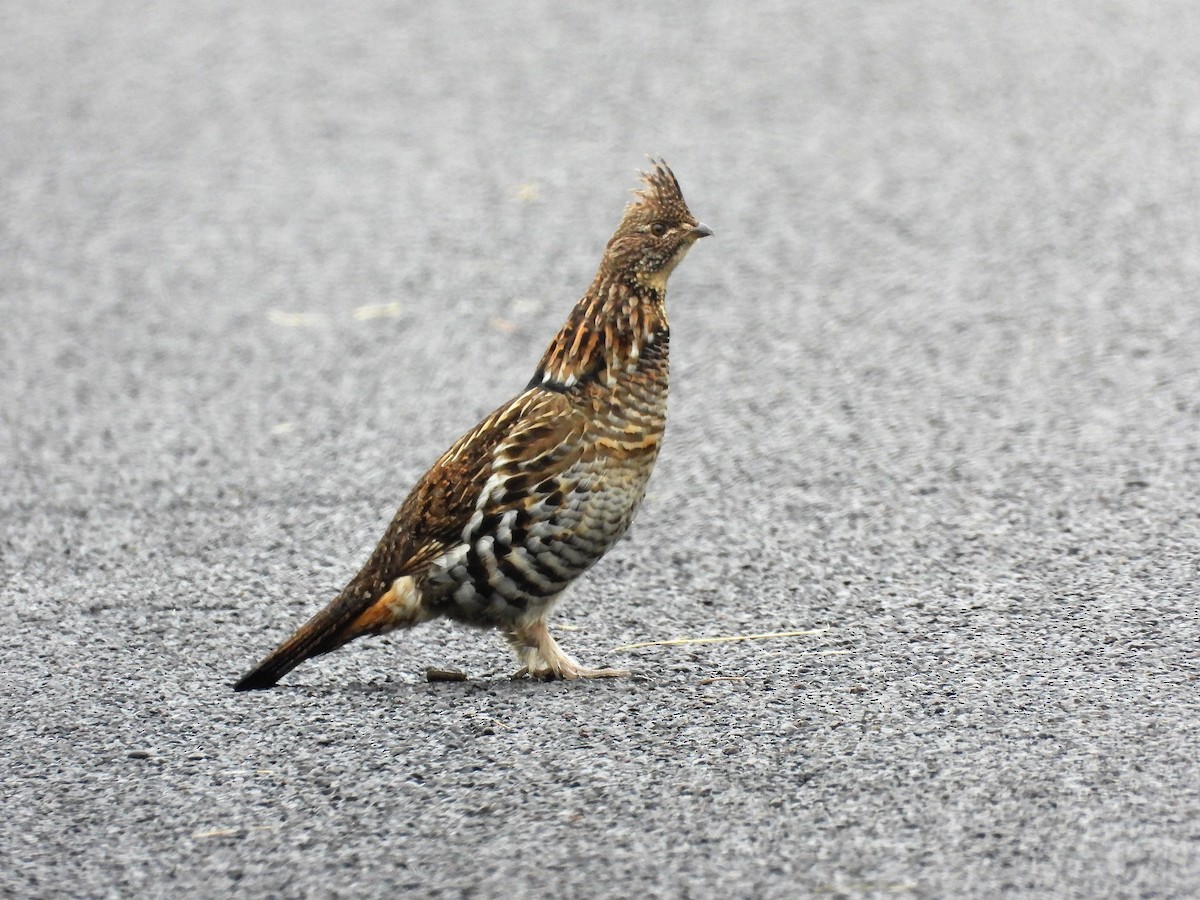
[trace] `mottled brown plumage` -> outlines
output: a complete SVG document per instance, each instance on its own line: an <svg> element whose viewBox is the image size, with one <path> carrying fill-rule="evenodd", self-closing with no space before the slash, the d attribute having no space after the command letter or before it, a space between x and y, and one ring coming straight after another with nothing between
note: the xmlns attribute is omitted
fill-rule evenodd
<svg viewBox="0 0 1200 900"><path fill-rule="evenodd" d="M528 387L458 440L417 482L364 567L336 598L236 684L237 691L270 687L299 663L367 634L378 634L441 617L502 631L520 659L522 674L571 678L628 674L584 668L564 653L547 631L546 616L569 584L603 555L627 529L641 501L662 440L667 402L669 333L664 302L667 278L694 241L713 232L691 216L672 171L657 161L608 243L598 274L544 354Z"/></svg>

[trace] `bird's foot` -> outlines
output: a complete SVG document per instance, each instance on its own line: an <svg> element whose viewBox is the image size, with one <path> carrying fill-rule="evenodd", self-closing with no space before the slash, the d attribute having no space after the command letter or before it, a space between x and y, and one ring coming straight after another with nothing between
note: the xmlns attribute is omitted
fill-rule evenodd
<svg viewBox="0 0 1200 900"><path fill-rule="evenodd" d="M630 675L630 671L610 668L593 668L582 665L569 656L550 669L548 676L567 680L614 677L626 677Z"/></svg>
<svg viewBox="0 0 1200 900"><path fill-rule="evenodd" d="M631 672L627 670L604 668L597 669L584 666L567 656L564 660L556 661L556 665L523 666L511 675L511 679L516 680L527 676L536 679L554 680L559 679L568 680L630 676Z"/></svg>
<svg viewBox="0 0 1200 900"><path fill-rule="evenodd" d="M514 649L522 666L512 675L514 679L527 676L532 678L573 680L588 678L624 677L632 674L627 670L605 668L597 669L584 666L561 650L547 629L544 620L534 620L505 634Z"/></svg>

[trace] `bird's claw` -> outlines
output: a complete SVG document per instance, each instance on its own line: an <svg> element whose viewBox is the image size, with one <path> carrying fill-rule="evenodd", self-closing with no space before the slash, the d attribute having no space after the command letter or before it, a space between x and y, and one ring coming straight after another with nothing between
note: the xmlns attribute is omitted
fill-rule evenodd
<svg viewBox="0 0 1200 900"><path fill-rule="evenodd" d="M576 664L532 669L528 666L523 666L510 675L511 680L516 680L526 677L542 680L569 680L618 677L626 677L632 675L629 670L605 668L598 669L585 667Z"/></svg>

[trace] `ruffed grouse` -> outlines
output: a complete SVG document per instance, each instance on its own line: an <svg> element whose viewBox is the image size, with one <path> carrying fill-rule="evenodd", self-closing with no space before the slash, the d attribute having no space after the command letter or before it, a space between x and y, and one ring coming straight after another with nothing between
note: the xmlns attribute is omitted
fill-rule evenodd
<svg viewBox="0 0 1200 900"><path fill-rule="evenodd" d="M527 388L460 438L415 485L362 570L334 600L235 684L236 691L269 688L298 664L359 637L409 627L438 617L501 630L519 657L521 674L568 679L629 674L612 669L586 669L562 651L547 629L547 615L569 585L604 554L626 531L643 497L663 438L668 389L668 325L664 302L667 278L692 245L713 232L693 217L668 166L655 161L609 242L594 280L544 354Z"/></svg>

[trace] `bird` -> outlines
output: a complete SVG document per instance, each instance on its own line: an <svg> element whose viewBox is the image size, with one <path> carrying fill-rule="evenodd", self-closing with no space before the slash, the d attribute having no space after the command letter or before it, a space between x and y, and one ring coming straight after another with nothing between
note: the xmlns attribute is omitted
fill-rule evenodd
<svg viewBox="0 0 1200 900"><path fill-rule="evenodd" d="M691 214L674 174L664 161L653 157L604 252L595 277L545 351L527 387L460 437L415 484L361 570L329 603L233 685L236 692L270 688L299 664L365 635L378 635L441 618L472 626L499 630L515 652L519 666L513 677L566 680L630 675L626 670L585 667L561 649L548 629L547 616L570 585L623 537L639 508L663 441L667 406L669 329L665 303L667 279L695 242L714 233Z"/></svg>

